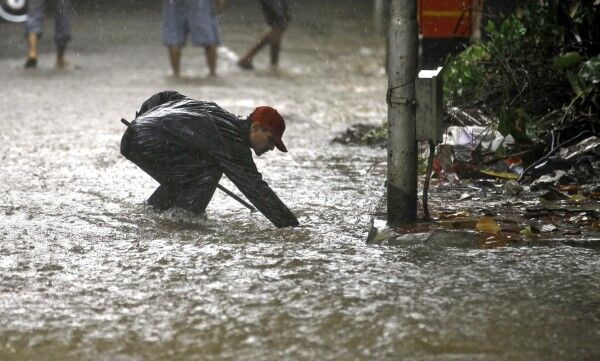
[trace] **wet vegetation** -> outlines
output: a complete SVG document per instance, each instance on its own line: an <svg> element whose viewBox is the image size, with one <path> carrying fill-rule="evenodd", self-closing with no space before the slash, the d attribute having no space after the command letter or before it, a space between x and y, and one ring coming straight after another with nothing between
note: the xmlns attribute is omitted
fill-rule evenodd
<svg viewBox="0 0 600 361"><path fill-rule="evenodd" d="M400 230L395 234L420 233L426 236L422 242L429 242L433 231L441 229L458 229L476 234L474 245L485 248L493 248L506 245L539 244L544 240L558 240L571 242L596 239L600 231L598 207L600 196L600 140L598 136L600 97L598 86L600 79L600 8L597 1L572 0L566 1L545 0L541 1L522 1L511 14L500 14L487 22L482 40L471 44L456 56L449 56L444 67L444 98L448 125L443 144L437 147L433 165L434 190L431 199L436 222L412 225ZM385 145L386 126L358 124L352 127L333 141L345 144ZM406 242L404 238L380 236L373 242ZM427 150L421 154L420 164L425 161ZM425 167L420 167L420 174L425 173Z"/></svg>
<svg viewBox="0 0 600 361"><path fill-rule="evenodd" d="M555 0L539 1L522 1L512 14L501 14L487 23L483 39L467 47L460 53L447 59L444 72L444 97L446 105L446 120L452 125L486 127L490 132L497 131L511 141L503 143L492 151L475 146L469 166L464 165L470 175L473 167L480 168L495 161L508 159L528 166L547 159L561 148L570 146L598 133L600 98L598 87L600 80L600 28L600 8L596 1L582 0L559 1ZM345 144L386 145L387 126L357 124L348 129L345 133L335 138L334 142ZM521 177L531 180L539 176L539 172Z"/></svg>
<svg viewBox="0 0 600 361"><path fill-rule="evenodd" d="M387 145L387 123L379 126L369 124L359 123L351 126L344 132L333 139L333 143L348 144L357 144L386 147Z"/></svg>
<svg viewBox="0 0 600 361"><path fill-rule="evenodd" d="M546 0L523 2L516 12L496 21L489 21L485 29L488 35L480 42L471 45L455 58L449 60L445 74L445 95L449 106L483 109L503 136L510 134L521 144L541 144L549 147L557 136L568 139L584 130L596 133L600 103L598 85L600 78L600 30L597 25L600 21L600 10L596 1L574 0L564 1Z"/></svg>

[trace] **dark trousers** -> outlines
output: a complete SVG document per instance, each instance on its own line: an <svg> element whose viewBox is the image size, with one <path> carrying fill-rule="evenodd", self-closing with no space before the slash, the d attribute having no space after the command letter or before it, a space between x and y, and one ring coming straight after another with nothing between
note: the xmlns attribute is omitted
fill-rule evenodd
<svg viewBox="0 0 600 361"><path fill-rule="evenodd" d="M154 130L133 125L125 132L121 144L121 153L127 158L156 180L160 185L150 197L148 203L160 210L165 210L174 206L189 210L196 213L203 213L213 196L222 173L214 163L197 153L163 137Z"/></svg>

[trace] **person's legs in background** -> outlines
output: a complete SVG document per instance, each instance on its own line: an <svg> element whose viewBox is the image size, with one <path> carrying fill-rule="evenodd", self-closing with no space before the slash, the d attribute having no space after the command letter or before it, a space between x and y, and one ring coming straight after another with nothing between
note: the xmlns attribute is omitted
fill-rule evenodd
<svg viewBox="0 0 600 361"><path fill-rule="evenodd" d="M37 66L38 47L39 33L32 32L27 34L28 50L28 54L27 59L25 65L26 68L33 68Z"/></svg>
<svg viewBox="0 0 600 361"><path fill-rule="evenodd" d="M246 54L237 62L240 68L249 70L254 68L252 62L255 56L265 45L269 44L271 48L271 67L276 70L279 66L279 55L281 52L281 40L284 32L290 20L290 15L289 6L286 0L261 0L260 2L265 21L270 28Z"/></svg>
<svg viewBox="0 0 600 361"><path fill-rule="evenodd" d="M281 46L281 41L283 34L283 30L277 27L273 27L271 30L271 40L270 44L271 66L273 69L277 69L279 65L279 61Z"/></svg>
<svg viewBox="0 0 600 361"><path fill-rule="evenodd" d="M70 19L72 11L71 0L55 0L56 5L55 12L55 35L54 39L56 44L56 68L61 69L66 68L67 64L65 57L66 46L71 38Z"/></svg>
<svg viewBox="0 0 600 361"><path fill-rule="evenodd" d="M249 70L254 69L253 60L255 56L265 45L270 44L270 63L272 68L276 70L279 66L279 62L281 49L281 42L284 30L284 29L274 26L264 35L263 35L255 45L239 60L238 65L243 69Z"/></svg>
<svg viewBox="0 0 600 361"><path fill-rule="evenodd" d="M185 13L186 9L184 0L163 0L163 15L162 34L163 44L167 47L173 76L178 77L180 76L180 64L183 44L184 44L187 31L185 19Z"/></svg>
<svg viewBox="0 0 600 361"><path fill-rule="evenodd" d="M193 0L187 13L187 20L190 25L190 32L194 45L203 47L205 51L206 62L208 67L210 76L216 76L217 62L217 49L221 40L219 23L217 14L218 10L215 6L214 0Z"/></svg>
<svg viewBox="0 0 600 361"><path fill-rule="evenodd" d="M290 14L288 5L286 0L261 0L261 4L266 23L270 26L269 31L263 35L253 47L238 61L238 65L243 69L249 70L254 68L253 64L253 60L256 54L266 45L270 44L270 63L272 68L276 70L279 64L282 36L290 20Z"/></svg>
<svg viewBox="0 0 600 361"><path fill-rule="evenodd" d="M209 72L210 76L216 76L217 56L217 46L215 45L210 45L205 47L205 52L207 64L209 68Z"/></svg>
<svg viewBox="0 0 600 361"><path fill-rule="evenodd" d="M28 50L27 59L25 65L26 68L35 68L37 65L39 39L42 33L43 27L45 0L31 0L28 5L28 15L25 24L26 40L27 38Z"/></svg>
<svg viewBox="0 0 600 361"><path fill-rule="evenodd" d="M256 55L263 47L271 42L271 35L272 29L271 29L259 39L257 43L252 47L250 49L238 62L239 67L246 70L250 70L254 69L253 60Z"/></svg>
<svg viewBox="0 0 600 361"><path fill-rule="evenodd" d="M170 62L172 70L173 76L178 77L180 76L180 66L182 49L181 46L177 46L173 45L172 46L168 46L168 50Z"/></svg>

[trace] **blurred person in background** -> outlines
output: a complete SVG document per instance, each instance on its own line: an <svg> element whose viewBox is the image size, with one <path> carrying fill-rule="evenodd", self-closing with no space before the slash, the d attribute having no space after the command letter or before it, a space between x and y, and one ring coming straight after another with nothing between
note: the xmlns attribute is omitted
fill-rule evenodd
<svg viewBox="0 0 600 361"><path fill-rule="evenodd" d="M271 66L274 71L278 70L281 46L282 37L291 19L289 5L287 0L259 0L266 23L270 28L246 54L238 62L238 66L243 69L248 70L254 69L253 62L254 57L265 45L270 44L270 62Z"/></svg>
<svg viewBox="0 0 600 361"><path fill-rule="evenodd" d="M225 5L225 0L163 0L163 22L162 33L163 43L168 47L169 57L174 77L180 77L180 65L182 48L186 41L188 33L191 33L192 43L197 46L201 46L205 49L206 61L209 69L209 73L212 77L216 75L217 60L217 47L220 42L220 33L218 16L222 11Z"/></svg>
<svg viewBox="0 0 600 361"><path fill-rule="evenodd" d="M65 59L65 53L68 42L71 38L70 19L72 11L72 5L70 0L30 0L28 6L28 15L25 24L25 28L28 47L28 53L25 68L33 68L37 67L38 53L38 44L43 32L43 25L47 4L48 2L53 7L54 13L54 38L56 45L56 68L63 69L67 67L67 63Z"/></svg>

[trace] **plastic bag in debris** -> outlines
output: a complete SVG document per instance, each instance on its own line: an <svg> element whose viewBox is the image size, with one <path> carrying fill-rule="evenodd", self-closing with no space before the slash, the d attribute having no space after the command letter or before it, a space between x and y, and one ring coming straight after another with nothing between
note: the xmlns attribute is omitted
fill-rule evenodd
<svg viewBox="0 0 600 361"><path fill-rule="evenodd" d="M560 149L558 153L559 157L565 159L569 160L584 154L588 153L598 155L600 155L600 138L596 136L592 136L572 146Z"/></svg>
<svg viewBox="0 0 600 361"><path fill-rule="evenodd" d="M487 152L494 152L502 145L513 145L515 142L512 136L508 135L507 137L502 136L499 132L489 127L479 126L452 126L448 128L443 137L444 143L455 146L464 147L469 150L473 150L480 146L482 151Z"/></svg>

